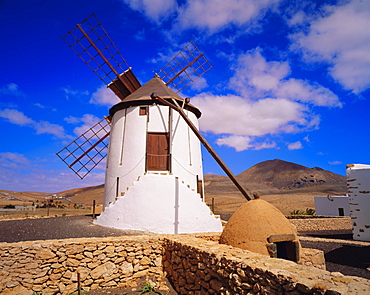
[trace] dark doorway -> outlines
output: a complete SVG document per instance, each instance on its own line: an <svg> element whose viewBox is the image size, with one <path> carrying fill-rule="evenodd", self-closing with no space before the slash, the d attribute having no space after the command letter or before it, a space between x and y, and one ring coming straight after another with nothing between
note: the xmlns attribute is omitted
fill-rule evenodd
<svg viewBox="0 0 370 295"><path fill-rule="evenodd" d="M168 133L147 133L147 144L146 155L147 153L146 163L147 171L169 171L169 138Z"/></svg>
<svg viewBox="0 0 370 295"><path fill-rule="evenodd" d="M339 216L344 216L344 208L338 208L339 214Z"/></svg>
<svg viewBox="0 0 370 295"><path fill-rule="evenodd" d="M277 258L280 258L297 262L299 259L299 248L298 250L299 245L297 242L293 241L285 241L281 242L276 242L277 250Z"/></svg>

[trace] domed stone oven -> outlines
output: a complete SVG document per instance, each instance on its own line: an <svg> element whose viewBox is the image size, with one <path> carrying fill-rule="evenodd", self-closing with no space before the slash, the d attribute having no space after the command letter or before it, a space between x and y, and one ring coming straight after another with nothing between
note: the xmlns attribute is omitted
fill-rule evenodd
<svg viewBox="0 0 370 295"><path fill-rule="evenodd" d="M261 199L254 199L243 204L232 216L225 227L220 238L220 243L225 244L277 258L281 258L299 262L301 253L301 248L296 231L288 220L276 207Z"/></svg>

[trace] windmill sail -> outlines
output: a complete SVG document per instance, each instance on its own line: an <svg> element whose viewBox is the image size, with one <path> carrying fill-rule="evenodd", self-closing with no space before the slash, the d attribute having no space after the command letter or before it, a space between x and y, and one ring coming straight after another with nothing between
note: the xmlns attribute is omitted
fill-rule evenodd
<svg viewBox="0 0 370 295"><path fill-rule="evenodd" d="M64 162L82 179L93 169L107 156L108 142L108 138L110 131L110 126L107 119L103 119L57 153L58 157Z"/></svg>
<svg viewBox="0 0 370 295"><path fill-rule="evenodd" d="M197 79L205 73L212 68L212 67L204 55L194 43L195 42L191 41L169 62L159 71L158 76L169 86L175 88L179 92Z"/></svg>
<svg viewBox="0 0 370 295"><path fill-rule="evenodd" d="M62 38L104 83L122 100L141 86L140 83L115 45L95 15L93 14L80 24L79 24Z"/></svg>

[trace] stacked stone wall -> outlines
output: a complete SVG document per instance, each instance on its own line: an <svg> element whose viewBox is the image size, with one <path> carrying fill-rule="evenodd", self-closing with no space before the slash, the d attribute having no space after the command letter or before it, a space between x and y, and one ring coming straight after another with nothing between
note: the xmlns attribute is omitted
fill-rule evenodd
<svg viewBox="0 0 370 295"><path fill-rule="evenodd" d="M324 294L328 295L341 294L369 294L370 281L361 278L344 276L338 273L331 273L317 268L300 265L290 261L273 258L217 243L217 235L162 235L56 240L12 243L0 243L0 294L30 295L34 292L46 293L59 291L63 294L77 292L77 273L79 273L82 290L105 288L134 286L139 278L149 279L165 291L163 278L167 277L172 283L175 290L180 294L289 294L293 295L306 294Z"/></svg>
<svg viewBox="0 0 370 295"><path fill-rule="evenodd" d="M298 216L301 218L292 218L288 220L296 227L296 229L299 231L332 230L352 230L352 222L350 217L324 217L318 216L314 217L306 216L306 218L302 218L302 216Z"/></svg>
<svg viewBox="0 0 370 295"><path fill-rule="evenodd" d="M316 267L302 265L289 261L270 257L226 245L219 244L212 240L214 236L200 238L192 237L178 237L164 240L163 270L172 283L178 294L198 295L211 294L246 294L251 295L256 294L288 294L293 295L316 294L335 295L344 294L349 295L370 294L370 281L362 278L345 276L339 273L331 273ZM317 252L313 250L310 255L316 256Z"/></svg>
<svg viewBox="0 0 370 295"><path fill-rule="evenodd" d="M160 239L138 236L136 237L75 239L11 243L0 243L0 294L32 294L32 292L46 293L59 291L63 294L71 294L77 291L77 273L79 273L82 290L134 286L136 279L145 276L149 276L159 281L163 274L162 269L162 243Z"/></svg>

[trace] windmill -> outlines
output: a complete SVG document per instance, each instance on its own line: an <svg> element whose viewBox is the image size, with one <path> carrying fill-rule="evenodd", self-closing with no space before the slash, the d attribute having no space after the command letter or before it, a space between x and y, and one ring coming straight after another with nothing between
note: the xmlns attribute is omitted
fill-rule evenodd
<svg viewBox="0 0 370 295"><path fill-rule="evenodd" d="M201 115L200 111L190 103L190 99L182 99L178 93L210 69L211 65L196 45L191 41L153 78L142 86L95 15L91 15L62 38L91 69L122 101L112 107L107 116L63 149L56 154L82 179L108 155L107 162L103 212L95 222L101 225L125 229L144 230L159 233L182 233L212 231L222 231L221 222L210 212L203 199L203 179L200 141L205 146L246 198L250 199L248 194L198 131L198 119Z"/></svg>

